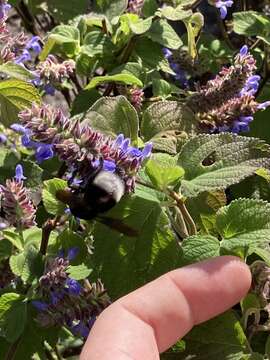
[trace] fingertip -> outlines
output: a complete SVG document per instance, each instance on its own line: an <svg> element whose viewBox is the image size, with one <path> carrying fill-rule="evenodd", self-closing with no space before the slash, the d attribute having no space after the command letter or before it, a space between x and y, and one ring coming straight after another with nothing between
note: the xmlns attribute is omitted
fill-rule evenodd
<svg viewBox="0 0 270 360"><path fill-rule="evenodd" d="M251 274L249 268L240 258L233 256L223 256L214 258L182 268L173 272L174 280L178 283L179 287L185 295L192 309L195 324L198 324L211 318L225 311L239 302L245 296L249 289L251 284ZM192 277L192 283L190 280Z"/></svg>

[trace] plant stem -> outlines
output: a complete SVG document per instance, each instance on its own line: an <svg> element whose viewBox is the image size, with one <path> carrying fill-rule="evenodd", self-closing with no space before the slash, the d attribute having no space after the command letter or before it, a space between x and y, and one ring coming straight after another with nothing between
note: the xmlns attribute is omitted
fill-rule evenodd
<svg viewBox="0 0 270 360"><path fill-rule="evenodd" d="M5 356L4 360L13 360L16 354L19 344L21 340L21 337L19 338L12 344L10 346Z"/></svg>
<svg viewBox="0 0 270 360"><path fill-rule="evenodd" d="M228 35L223 22L219 15L218 10L216 10L217 13L217 17L220 30L223 38L226 43L230 49L235 50L235 49Z"/></svg>
<svg viewBox="0 0 270 360"><path fill-rule="evenodd" d="M181 196L175 192L169 190L169 193L172 198L176 201L177 205L183 216L189 228L189 235L195 235L197 232L196 224L194 222L185 205Z"/></svg>
<svg viewBox="0 0 270 360"><path fill-rule="evenodd" d="M40 248L40 252L42 255L46 255L49 239L51 233L56 227L60 219L60 216L57 216L53 219L48 219L45 223L42 228L42 238Z"/></svg>

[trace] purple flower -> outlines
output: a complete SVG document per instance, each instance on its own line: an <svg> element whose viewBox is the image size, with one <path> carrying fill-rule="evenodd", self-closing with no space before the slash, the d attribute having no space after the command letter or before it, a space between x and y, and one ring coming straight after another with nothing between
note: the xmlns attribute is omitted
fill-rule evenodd
<svg viewBox="0 0 270 360"><path fill-rule="evenodd" d="M68 260L71 261L75 259L80 251L81 250L77 247L73 247L69 249L67 257Z"/></svg>
<svg viewBox="0 0 270 360"><path fill-rule="evenodd" d="M167 48L163 48L162 50L164 55L166 59L168 59L173 55L172 51Z"/></svg>
<svg viewBox="0 0 270 360"><path fill-rule="evenodd" d="M248 55L249 49L247 45L243 45L240 50L239 53L241 57L244 57Z"/></svg>
<svg viewBox="0 0 270 360"><path fill-rule="evenodd" d="M17 64L22 64L27 61L30 61L31 59L31 55L29 51L30 50L24 49L21 55L20 56L16 58L14 62Z"/></svg>
<svg viewBox="0 0 270 360"><path fill-rule="evenodd" d="M8 224L4 222L0 222L0 230L3 230L7 228L8 226Z"/></svg>
<svg viewBox="0 0 270 360"><path fill-rule="evenodd" d="M42 311L46 311L48 309L49 305L41 301L35 300L31 302L33 303L32 304L37 310Z"/></svg>
<svg viewBox="0 0 270 360"><path fill-rule="evenodd" d="M69 294L76 296L79 296L82 289L81 285L76 280L69 278L68 278L66 282L66 284Z"/></svg>
<svg viewBox="0 0 270 360"><path fill-rule="evenodd" d="M116 168L116 166L115 162L108 160L104 160L103 163L103 170L110 172L115 172Z"/></svg>
<svg viewBox="0 0 270 360"><path fill-rule="evenodd" d="M36 154L35 152L36 159L39 164L46 160L53 158L54 154L52 147L52 145L48 144L38 143L37 147L36 148Z"/></svg>
<svg viewBox="0 0 270 360"><path fill-rule="evenodd" d="M6 3L2 3L1 5L0 3L0 20L3 20L6 16L7 12L11 9L11 5Z"/></svg>
<svg viewBox="0 0 270 360"><path fill-rule="evenodd" d="M225 19L227 15L227 11L228 12L227 8L232 6L233 5L233 1L231 0L217 0L215 4L216 8L218 8L220 12L221 19Z"/></svg>
<svg viewBox="0 0 270 360"><path fill-rule="evenodd" d="M138 157L142 156L142 152L137 148L133 147L129 147L126 152L127 154L132 156L134 157Z"/></svg>
<svg viewBox="0 0 270 360"><path fill-rule="evenodd" d="M4 134L0 134L0 144L6 143L7 141L7 136Z"/></svg>
<svg viewBox="0 0 270 360"><path fill-rule="evenodd" d="M265 110L266 108L270 106L270 101L265 101L267 102L260 103L257 108L257 109L261 110Z"/></svg>
<svg viewBox="0 0 270 360"><path fill-rule="evenodd" d="M25 134L27 131L23 125L16 123L13 124L9 127L16 132L23 134Z"/></svg>
<svg viewBox="0 0 270 360"><path fill-rule="evenodd" d="M187 87L188 85L188 81L186 76L186 72L182 69L181 68L180 64L174 58L174 53L170 50L167 48L163 48L163 53L165 57L169 62L171 68L175 73L175 80L179 82L182 88L183 87Z"/></svg>
<svg viewBox="0 0 270 360"><path fill-rule="evenodd" d="M47 95L49 95L54 96L56 91L55 87L50 84L45 84L44 86L44 90Z"/></svg>
<svg viewBox="0 0 270 360"><path fill-rule="evenodd" d="M90 330L81 320L77 325L71 327L71 330L75 335L79 335L83 337L83 338L87 338Z"/></svg>
<svg viewBox="0 0 270 360"><path fill-rule="evenodd" d="M124 139L124 135L123 134L119 134L114 142L115 145L117 146L121 146L122 142L123 144Z"/></svg>
<svg viewBox="0 0 270 360"><path fill-rule="evenodd" d="M153 146L153 144L151 143L146 143L146 144L142 152L142 156L144 159L148 158L151 154Z"/></svg>
<svg viewBox="0 0 270 360"><path fill-rule="evenodd" d="M39 54L41 51L42 50L40 44L40 38L37 36L33 36L28 42L26 45L26 49L31 50L32 50L37 54Z"/></svg>
<svg viewBox="0 0 270 360"><path fill-rule="evenodd" d="M23 168L21 164L19 164L16 166L15 173L15 177L16 181L20 181L18 182L25 180L26 178L23 173Z"/></svg>
<svg viewBox="0 0 270 360"><path fill-rule="evenodd" d="M241 89L240 96L246 95L245 94L247 93L251 95L255 95L258 90L259 86L259 82L261 78L259 75L253 75L248 78L246 83L242 90Z"/></svg>
<svg viewBox="0 0 270 360"><path fill-rule="evenodd" d="M120 147L121 147L122 151L125 152L128 150L130 143L130 139L128 138L126 138L122 143Z"/></svg>

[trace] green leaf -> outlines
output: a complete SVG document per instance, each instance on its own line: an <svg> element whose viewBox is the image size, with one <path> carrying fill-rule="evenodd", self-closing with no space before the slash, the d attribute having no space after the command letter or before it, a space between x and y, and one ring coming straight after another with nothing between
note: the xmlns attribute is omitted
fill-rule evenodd
<svg viewBox="0 0 270 360"><path fill-rule="evenodd" d="M147 18L148 17L153 16L158 8L156 0L144 0L142 11L143 15Z"/></svg>
<svg viewBox="0 0 270 360"><path fill-rule="evenodd" d="M172 88L171 84L166 81L162 79L153 79L153 84L152 82L153 88L153 96L160 96L165 98L169 96L172 92Z"/></svg>
<svg viewBox="0 0 270 360"><path fill-rule="evenodd" d="M10 229L5 229L7 230L3 230L3 233L4 239L8 240L9 242L19 250L22 251L24 248L24 243L23 239L19 233L14 230Z"/></svg>
<svg viewBox="0 0 270 360"><path fill-rule="evenodd" d="M144 141L152 141L155 149L163 152L167 152L171 154L176 154L181 148L184 142L186 141L188 134L193 135L196 129L197 123L192 111L179 102L175 101L160 101L150 105L144 113L141 126L141 131Z"/></svg>
<svg viewBox="0 0 270 360"><path fill-rule="evenodd" d="M93 89L99 85L109 82L123 83L127 85L136 85L140 87L144 87L141 81L133 75L129 74L117 74L115 75L111 75L94 77L90 82L85 88L85 90Z"/></svg>
<svg viewBox="0 0 270 360"><path fill-rule="evenodd" d="M26 324L15 354L14 360L30 359L41 360L46 359L46 356L44 352L44 341L45 342L54 348L59 337L59 327L54 327L44 328L39 325L38 322L33 320L38 315L32 304L29 304L27 308L27 322ZM34 353L39 354L40 357L33 357Z"/></svg>
<svg viewBox="0 0 270 360"><path fill-rule="evenodd" d="M85 264L81 264L77 266L69 266L67 269L67 273L68 273L70 278L77 280L81 280L85 279L91 274L92 270L93 269L89 269Z"/></svg>
<svg viewBox="0 0 270 360"><path fill-rule="evenodd" d="M84 116L83 118L85 122L89 122L90 126L104 133L113 137L117 135L122 133L126 137L130 138L133 143L137 143L138 139L138 135L139 121L137 113L133 106L129 102L124 96L118 96L116 97L104 97L98 100Z"/></svg>
<svg viewBox="0 0 270 360"><path fill-rule="evenodd" d="M64 1L62 0L54 0L53 2L49 1L46 2L47 5L49 10L53 16L54 19L60 22L67 22L72 19L81 14L86 14L89 3L88 0L79 0L81 1L73 0Z"/></svg>
<svg viewBox="0 0 270 360"><path fill-rule="evenodd" d="M150 28L152 24L152 18L150 17L146 19L139 19L138 17L138 21L135 22L129 21L129 25L132 32L136 35L141 35L147 32Z"/></svg>
<svg viewBox="0 0 270 360"><path fill-rule="evenodd" d="M168 219L162 211L158 201L149 201L147 196L143 197L135 195L124 199L110 212L109 216L118 219L124 219L125 223L134 229L139 231L139 235L135 238L131 238L117 232L109 229L100 224L97 224L94 231L94 243L95 251L93 255L95 264L94 268L99 270L96 276L102 278L110 295L113 299L117 298L129 292L162 274L177 267L179 263L180 255L180 249L170 229Z"/></svg>
<svg viewBox="0 0 270 360"><path fill-rule="evenodd" d="M227 133L213 135L200 135L192 139L184 145L179 157L179 166L183 167L185 171L185 180L182 181L181 192L188 197L193 197L204 191L211 191L219 189L224 189L233 184L235 184L253 174L260 168L265 167L269 167L270 162L269 157L269 147L262 141L258 139L239 136Z"/></svg>
<svg viewBox="0 0 270 360"><path fill-rule="evenodd" d="M32 103L40 104L40 97L38 92L35 87L31 84L20 80L15 80L11 79L0 82L0 99L1 121L6 127L17 121L18 112L26 108L31 107Z"/></svg>
<svg viewBox="0 0 270 360"><path fill-rule="evenodd" d="M188 37L188 50L190 55L193 60L197 57L196 38L201 30L204 24L204 18L202 14L200 13L195 13L189 18L184 20L185 25L186 25Z"/></svg>
<svg viewBox="0 0 270 360"><path fill-rule="evenodd" d="M24 175L28 178L25 181L25 185L29 188L33 189L39 187L42 181L42 179L43 169L34 162L29 160L22 160L21 163L23 167L24 171Z"/></svg>
<svg viewBox="0 0 270 360"><path fill-rule="evenodd" d="M22 334L25 327L27 314L26 310L26 302L22 301L25 299L21 295L14 293L6 293L0 297L0 335L4 336L8 342L14 343Z"/></svg>
<svg viewBox="0 0 270 360"><path fill-rule="evenodd" d="M163 72L168 73L173 75L174 73L169 64L168 60L165 58L160 45L144 37L142 37L137 39L135 45L133 54L138 57L143 64L143 68L149 68L150 71L154 69L158 70L162 70Z"/></svg>
<svg viewBox="0 0 270 360"><path fill-rule="evenodd" d="M249 354L249 345L241 325L233 311L229 311L207 322L193 328L185 338L185 351L178 354L178 359L182 360L190 358L198 359L217 360L243 360L245 355Z"/></svg>
<svg viewBox="0 0 270 360"><path fill-rule="evenodd" d="M185 265L186 265L201 261L214 257L219 256L220 244L218 239L210 235L200 236L195 235L187 238L183 241L182 246L183 255L181 261Z"/></svg>
<svg viewBox="0 0 270 360"><path fill-rule="evenodd" d="M89 109L101 96L97 90L96 89L93 89L89 90L84 90L80 92L78 96L76 96L72 105L72 109L71 112L72 116L73 116L80 113L88 111Z"/></svg>
<svg viewBox="0 0 270 360"><path fill-rule="evenodd" d="M49 180L48 180L44 182L44 187L42 193L42 198L45 208L47 212L53 215L62 215L66 209L66 205L61 202L61 201L57 199L56 194L56 192L60 190L64 190L67 186L67 182L64 180L56 178L53 179Z"/></svg>
<svg viewBox="0 0 270 360"><path fill-rule="evenodd" d="M157 16L163 17L167 19L168 20L175 21L179 21L189 17L192 16L192 11L190 10L184 10L183 6L181 5L180 5L175 8L171 6L165 6L162 8L158 9L158 10L156 13Z"/></svg>
<svg viewBox="0 0 270 360"><path fill-rule="evenodd" d="M23 282L31 284L36 278L37 281L42 274L43 270L42 256L34 245L29 245L24 252L17 255L12 255L10 258L10 267L13 273L21 278Z"/></svg>
<svg viewBox="0 0 270 360"><path fill-rule="evenodd" d="M223 238L220 245L227 250L232 251L239 248L244 250L248 248L251 253L253 248L267 248L270 240L270 204L261 200L247 199L239 199L234 201L228 206L222 208L217 212L216 225L219 232Z"/></svg>
<svg viewBox="0 0 270 360"><path fill-rule="evenodd" d="M249 36L259 35L263 35L270 32L270 22L269 17L266 16L261 13L254 11L245 11L243 12L239 12L233 13L233 17L234 31L238 34Z"/></svg>
<svg viewBox="0 0 270 360"><path fill-rule="evenodd" d="M151 40L171 49L178 49L183 43L179 36L177 34L174 30L171 25L169 25L167 21L163 19L158 20L154 21L150 29L146 34L147 37L151 39Z"/></svg>
<svg viewBox="0 0 270 360"><path fill-rule="evenodd" d="M67 25L59 25L54 28L49 35L48 39L44 46L42 51L39 57L41 61L44 61L54 48L55 47L65 54L65 55L69 57L73 57L79 51L80 45L80 32L76 27Z"/></svg>
<svg viewBox="0 0 270 360"><path fill-rule="evenodd" d="M4 239L3 238L0 242L0 262L3 259L5 259L11 256L13 248L11 242L8 241Z"/></svg>
<svg viewBox="0 0 270 360"><path fill-rule="evenodd" d="M94 11L98 13L104 14L107 18L111 20L113 17L120 16L126 9L128 5L128 0L96 0L94 6Z"/></svg>
<svg viewBox="0 0 270 360"><path fill-rule="evenodd" d="M5 63L0 65L0 72L5 73L3 74L7 75L12 78L19 79L17 80L29 81L35 78L36 76L23 66L16 64L12 62L7 62Z"/></svg>
<svg viewBox="0 0 270 360"><path fill-rule="evenodd" d="M114 50L114 46L110 37L106 34L105 34L100 30L96 30L88 33L85 37L83 42L83 46L81 48L81 52L86 54L90 56L110 56L111 54Z"/></svg>
<svg viewBox="0 0 270 360"><path fill-rule="evenodd" d="M154 186L158 189L164 189L170 185L174 185L180 181L184 174L184 170L180 167L176 165L170 165L171 156L166 154L162 154L156 155L156 154L146 163L146 172Z"/></svg>

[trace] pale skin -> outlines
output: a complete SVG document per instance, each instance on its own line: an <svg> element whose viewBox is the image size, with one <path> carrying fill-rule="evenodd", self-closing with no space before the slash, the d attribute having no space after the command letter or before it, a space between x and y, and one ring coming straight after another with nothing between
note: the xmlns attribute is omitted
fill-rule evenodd
<svg viewBox="0 0 270 360"><path fill-rule="evenodd" d="M222 313L240 301L247 293L251 284L251 276L248 266L236 257L228 256L223 256L175 270L166 274L116 301L101 314L92 329L79 359L82 360L158 360L160 353L165 351L191 330L193 326L208 320Z"/></svg>

